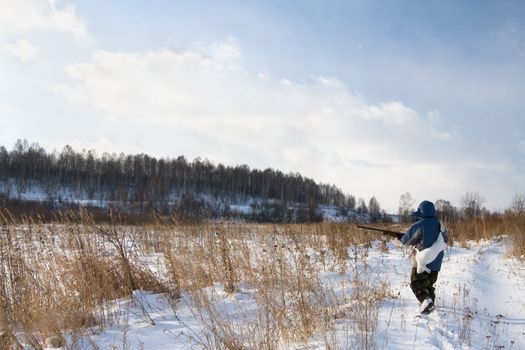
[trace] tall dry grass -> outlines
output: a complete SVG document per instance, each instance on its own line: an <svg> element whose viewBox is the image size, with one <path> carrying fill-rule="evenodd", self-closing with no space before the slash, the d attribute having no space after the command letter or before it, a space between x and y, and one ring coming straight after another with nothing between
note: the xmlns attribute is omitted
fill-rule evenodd
<svg viewBox="0 0 525 350"><path fill-rule="evenodd" d="M460 219L449 222L443 222L449 232L449 236L452 244L457 244L464 245L469 241L477 241L489 239L502 236L508 236L509 240L509 253L514 256L525 257L525 214L508 211L504 213L497 213L482 215L476 217Z"/></svg>
<svg viewBox="0 0 525 350"><path fill-rule="evenodd" d="M5 348L16 348L18 343L24 343L36 349L41 348L45 339L51 336L62 337L62 332L67 330L71 335L79 334L88 328L101 329L118 321L119 315L114 312L116 300L130 296L134 289L165 291L165 286L148 270L133 262L134 247L133 240L139 234L141 229L133 228L122 230L110 225L105 227L93 224L90 219L81 211L78 216L62 215L60 224L44 224L36 220L19 220L14 218L6 211L0 213L0 267L2 271L0 282L0 301L1 309L0 320L6 340Z"/></svg>
<svg viewBox="0 0 525 350"><path fill-rule="evenodd" d="M512 245L511 246L510 253L515 256L518 256L525 259L525 213L519 214L506 212L505 215L505 232L509 234L511 238Z"/></svg>
<svg viewBox="0 0 525 350"><path fill-rule="evenodd" d="M150 314L150 309L134 291L150 291L165 294L175 314L184 293L191 297L194 317L201 322L205 333L195 338L196 346L214 349L274 349L279 345L305 343L314 337L321 339L327 349L350 347L360 349L377 347L374 341L379 307L382 300L394 298L387 283L372 276L366 264L370 242L379 236L358 230L355 225L338 223L273 225L209 222L194 224L159 217L156 223L130 226L124 224L118 214L112 214L110 224L99 224L85 211L61 213L53 223L45 223L38 218L17 218L4 210L0 210L0 349L17 349L22 345L41 350L46 339L58 339L69 349L80 348L80 340L123 321L120 299L133 299L141 311L143 319L153 325L156 321ZM507 232L515 242L516 254L523 254L524 220L510 215L447 225L454 241L483 238ZM226 313L215 305L227 295L235 293L252 297L258 307L251 318L239 320L234 313ZM324 271L336 271L338 283L349 288L337 288L323 280ZM341 339L340 321L348 325L346 339Z"/></svg>
<svg viewBox="0 0 525 350"><path fill-rule="evenodd" d="M191 294L195 317L201 319L206 331L201 345L206 348L249 348L272 349L280 342L288 343L307 342L312 336L320 334L325 340L327 348L337 348L336 326L338 297L334 292L323 287L320 269L331 268L353 277L351 270L359 259L356 249L353 263L349 255L350 247L368 242L370 238L349 224L284 225L264 225L228 223L203 223L194 225L170 220L159 220L157 224L134 226L124 225L116 214L111 224L96 224L87 212L62 213L52 225L36 219L19 219L4 210L0 213L0 266L2 273L0 280L0 320L2 349L17 348L22 344L40 350L47 338L60 339L67 348L77 348L81 338L122 321L119 299L134 299L133 291L142 290L165 293L175 312L182 292ZM216 296L209 292L217 285L223 286L222 292L229 294L249 290L257 304L257 316L241 323L215 309ZM370 338L373 322L356 313L343 315L355 320ZM154 325L155 321L149 314L148 306L139 304L144 320ZM362 300L367 293L348 297Z"/></svg>

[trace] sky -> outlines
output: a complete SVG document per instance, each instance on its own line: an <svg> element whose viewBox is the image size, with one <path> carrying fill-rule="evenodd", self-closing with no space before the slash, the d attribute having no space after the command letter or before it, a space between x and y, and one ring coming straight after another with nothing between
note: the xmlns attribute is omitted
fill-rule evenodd
<svg viewBox="0 0 525 350"><path fill-rule="evenodd" d="M67 143L77 150L94 149L99 152L147 153L159 157L204 158L227 165L247 164L251 168L298 172L321 183L334 184L346 193L368 201L373 195L388 212L396 212L401 194L410 192L415 201L445 199L458 207L466 193L479 193L487 209L498 210L509 207L515 194L525 194L525 1L292 1L63 0L0 0L0 143L10 150L18 138L60 151Z"/></svg>

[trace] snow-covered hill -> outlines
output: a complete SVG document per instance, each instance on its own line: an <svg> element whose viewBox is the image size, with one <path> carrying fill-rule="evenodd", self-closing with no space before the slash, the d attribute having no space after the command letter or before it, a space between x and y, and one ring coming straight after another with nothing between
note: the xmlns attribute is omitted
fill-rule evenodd
<svg viewBox="0 0 525 350"><path fill-rule="evenodd" d="M30 181L21 187L13 181L0 182L0 195L7 198L49 204L57 208L72 204L100 208L116 208L122 211L137 212L141 210L138 203L130 201L118 201L113 199L106 193L93 193L89 194L82 190L77 190L65 187L48 188L37 181ZM205 206L210 217L231 216L250 220L273 221L279 222L295 220L301 207L307 211L307 205L300 203L289 203L287 209L283 209L278 200L265 200L256 197L236 196L215 196L204 193L191 195L201 206ZM366 214L359 214L354 210L348 209L343 212L341 208L331 205L319 205L316 209L316 218L331 221L341 222L350 221L368 221L370 217ZM167 211L173 211L182 201L186 194L178 193L172 193L169 197L167 202L162 203ZM396 215L389 216L389 220L397 220ZM144 203L142 208L149 207ZM287 216L295 219L288 220ZM282 212L276 213L276 209ZM287 215L286 211L292 212ZM276 218L271 218L272 214Z"/></svg>

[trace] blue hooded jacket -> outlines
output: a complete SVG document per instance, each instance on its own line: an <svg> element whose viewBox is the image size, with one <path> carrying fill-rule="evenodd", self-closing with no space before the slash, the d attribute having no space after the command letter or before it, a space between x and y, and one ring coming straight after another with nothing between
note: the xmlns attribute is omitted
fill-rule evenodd
<svg viewBox="0 0 525 350"><path fill-rule="evenodd" d="M419 250L420 250L430 247L436 241L442 226L436 216L436 211L433 203L429 201L423 201L419 206L417 211L411 215L419 217L418 221L412 225L401 239L401 242L405 245L410 245L414 246ZM442 251L436 258L436 259L426 266L432 271L440 271L444 254Z"/></svg>

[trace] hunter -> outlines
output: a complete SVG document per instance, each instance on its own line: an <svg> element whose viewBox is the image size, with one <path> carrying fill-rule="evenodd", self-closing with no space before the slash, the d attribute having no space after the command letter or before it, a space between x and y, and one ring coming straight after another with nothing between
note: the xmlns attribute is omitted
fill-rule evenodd
<svg viewBox="0 0 525 350"><path fill-rule="evenodd" d="M407 231L400 239L404 245L415 247L418 251L429 248L436 242L441 231L441 224L436 215L435 207L433 203L425 200L421 202L417 210L411 215L418 219ZM434 311L436 298L434 285L437 280L438 274L441 268L444 252L440 251L436 258L432 261L426 264L426 271L418 273L416 262L414 257L411 278L411 288L414 294L421 304L420 311L423 314L428 314ZM448 239L446 233L443 233L443 238L447 243Z"/></svg>

